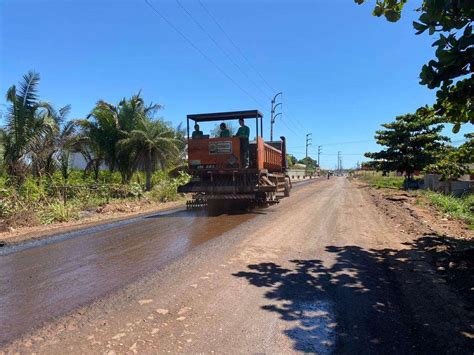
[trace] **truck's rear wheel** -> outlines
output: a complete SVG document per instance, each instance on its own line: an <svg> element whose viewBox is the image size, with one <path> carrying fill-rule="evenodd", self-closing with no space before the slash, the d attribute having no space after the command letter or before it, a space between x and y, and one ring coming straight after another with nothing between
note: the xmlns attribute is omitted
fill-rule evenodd
<svg viewBox="0 0 474 355"><path fill-rule="evenodd" d="M285 182L284 193L284 197L289 197L290 195L290 183L288 179L286 179Z"/></svg>

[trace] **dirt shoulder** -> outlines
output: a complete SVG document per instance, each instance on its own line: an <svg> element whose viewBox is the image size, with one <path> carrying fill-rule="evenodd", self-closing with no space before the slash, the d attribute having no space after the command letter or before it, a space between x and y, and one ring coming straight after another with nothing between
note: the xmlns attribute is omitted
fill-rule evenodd
<svg viewBox="0 0 474 355"><path fill-rule="evenodd" d="M468 225L461 221L453 219L445 215L429 204L428 200L420 194L393 189L376 189L362 183L352 181L358 188L367 190L377 208L390 219L399 232L413 237L412 245L416 244L418 250L425 252L428 256L431 264L436 273L465 298L469 303L474 304L474 297L473 293L474 287L473 279L474 261L474 231L469 229Z"/></svg>
<svg viewBox="0 0 474 355"><path fill-rule="evenodd" d="M185 198L176 201L160 203L156 203L146 200L119 202L114 202L98 208L93 212L89 212L78 220L47 225L40 225L32 227L24 227L3 232L0 232L0 248L15 246L26 242L46 239L58 234L73 232L82 229L94 227L135 217L138 217L156 212L164 211L185 206Z"/></svg>

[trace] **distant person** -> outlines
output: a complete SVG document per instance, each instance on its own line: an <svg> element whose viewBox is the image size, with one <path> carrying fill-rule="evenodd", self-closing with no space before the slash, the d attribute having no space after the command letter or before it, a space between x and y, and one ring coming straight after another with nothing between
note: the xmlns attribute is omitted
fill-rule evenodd
<svg viewBox="0 0 474 355"><path fill-rule="evenodd" d="M200 129L200 126L197 124L195 124L194 127L194 131L192 133L192 139L198 139L203 137L203 133Z"/></svg>
<svg viewBox="0 0 474 355"><path fill-rule="evenodd" d="M220 137L230 137L230 130L227 128L225 123L224 122L220 124Z"/></svg>
<svg viewBox="0 0 474 355"><path fill-rule="evenodd" d="M245 125L244 119L239 119L239 124L240 126L235 136L240 138L241 154L243 162L244 167L247 168L249 167L249 139L250 131L249 127Z"/></svg>
<svg viewBox="0 0 474 355"><path fill-rule="evenodd" d="M327 179L330 179L330 172L327 172Z"/></svg>

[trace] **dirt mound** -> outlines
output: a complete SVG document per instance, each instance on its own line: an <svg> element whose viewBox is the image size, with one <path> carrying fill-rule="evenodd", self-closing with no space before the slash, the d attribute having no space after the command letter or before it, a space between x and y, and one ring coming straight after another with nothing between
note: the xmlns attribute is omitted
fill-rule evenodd
<svg viewBox="0 0 474 355"><path fill-rule="evenodd" d="M1 231L6 231L11 230L11 228L15 229L23 227L28 227L40 225L40 221L35 211L31 210L21 210L3 221L3 228L1 228Z"/></svg>

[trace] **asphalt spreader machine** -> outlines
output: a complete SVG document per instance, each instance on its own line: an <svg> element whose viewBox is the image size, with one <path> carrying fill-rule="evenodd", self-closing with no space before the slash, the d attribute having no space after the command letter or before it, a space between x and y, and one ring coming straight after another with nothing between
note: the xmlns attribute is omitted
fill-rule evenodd
<svg viewBox="0 0 474 355"><path fill-rule="evenodd" d="M243 111L193 114L187 116L187 135L188 171L191 176L190 182L177 188L179 193L192 193L192 199L187 202L188 209L199 208L219 209L224 206L246 208L256 206L267 206L278 203L280 198L289 196L292 185L287 173L286 142L284 136L277 141L263 141L263 115L257 110L247 110ZM212 138L199 131L200 124L207 122L222 122L236 120L243 129L237 132L244 132L233 136L227 134ZM190 134L190 127L192 123L196 134ZM252 134L248 134L252 130L246 125L254 126L255 130Z"/></svg>

